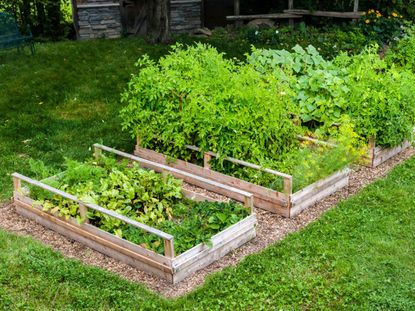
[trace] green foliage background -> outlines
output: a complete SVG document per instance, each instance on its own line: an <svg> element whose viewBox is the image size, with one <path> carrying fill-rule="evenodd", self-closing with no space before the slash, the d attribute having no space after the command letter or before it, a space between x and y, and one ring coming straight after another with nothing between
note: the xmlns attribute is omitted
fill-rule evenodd
<svg viewBox="0 0 415 311"><path fill-rule="evenodd" d="M0 0L0 11L4 11L11 12L15 17L24 32L28 31L28 25L34 36L39 37L57 40L73 35L72 16L71 4L70 0Z"/></svg>

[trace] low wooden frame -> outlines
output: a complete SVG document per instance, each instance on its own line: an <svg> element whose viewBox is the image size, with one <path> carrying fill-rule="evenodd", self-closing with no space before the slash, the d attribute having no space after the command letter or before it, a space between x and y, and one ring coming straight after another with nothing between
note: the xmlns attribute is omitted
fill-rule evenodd
<svg viewBox="0 0 415 311"><path fill-rule="evenodd" d="M369 167L374 168L391 158L406 150L407 148L411 146L411 143L408 141L403 142L401 145L391 148L385 148L377 146L374 139L369 139L369 148L367 157L364 160L363 164Z"/></svg>
<svg viewBox="0 0 415 311"><path fill-rule="evenodd" d="M239 165L259 170L281 177L284 181L284 191L280 192L242 180L238 178L223 174L215 171L210 168L209 161L212 157L218 157L218 155L212 152L208 152L204 153L204 167L178 159L172 160L167 156L152 150L142 148L138 139L134 153L139 157L178 169L246 191L251 192L254 196L254 205L256 207L280 214L286 217L293 217L316 202L332 194L338 190L348 185L350 169L346 168L324 179L310 185L293 194L292 176L276 171L230 157L226 157L225 160ZM201 151L198 147L187 145L186 148L199 152ZM228 193L227 196L233 195Z"/></svg>
<svg viewBox="0 0 415 311"><path fill-rule="evenodd" d="M198 181L198 184L205 183L222 190L227 193L232 193L232 197L243 198L242 202L252 211L249 216L219 233L211 238L212 245L199 244L186 252L176 256L174 250L174 237L164 232L94 204L85 203L72 195L17 173L13 174L14 193L13 197L17 212L25 217L32 219L48 228L60 233L72 239L80 242L93 249L150 273L166 279L173 283L177 283L196 271L208 265L226 254L230 251L244 244L256 236L256 217L253 210L253 195L249 193L234 188L211 181L205 181L200 177L168 167L130 155L102 145L95 145L95 155L99 157L100 151L105 150L123 156L131 160L161 169L172 174L185 176L189 180L193 179ZM127 223L148 233L156 235L164 240L165 254L161 255L157 253L106 232L88 223L86 216L88 209L94 210ZM80 207L80 217L86 220L80 225L75 218L66 219L50 212L45 212L40 204L29 197L26 189L22 188L22 182L30 184L77 203ZM184 195L194 200L215 200L188 190L184 190Z"/></svg>

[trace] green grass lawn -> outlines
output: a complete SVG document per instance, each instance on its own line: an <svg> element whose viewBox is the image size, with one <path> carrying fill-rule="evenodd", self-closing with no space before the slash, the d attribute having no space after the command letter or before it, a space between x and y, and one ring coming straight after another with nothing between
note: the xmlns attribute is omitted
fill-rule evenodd
<svg viewBox="0 0 415 311"><path fill-rule="evenodd" d="M0 230L0 310L56 310L106 310L110 309L131 310L151 309L200 310L300 309L415 310L415 157L393 171L388 177L364 189L361 193L328 212L318 221L258 254L250 256L237 266L211 276L203 287L182 298L168 301L148 291L140 285L130 283L103 270L83 265L76 261L67 259L30 238L22 238ZM134 69L133 64L139 56L146 52L156 58L167 51L167 47L149 45L138 39L123 39L114 41L66 42L39 46L35 57L20 55L12 51L0 53L0 201L11 196L10 173L14 171L30 174L29 159L44 161L46 165L59 168L65 156L82 160L90 154L89 148L94 141L130 151L135 143L127 134L121 132L118 119L119 95Z"/></svg>
<svg viewBox="0 0 415 311"><path fill-rule="evenodd" d="M150 45L139 39L96 41L92 43L86 42L67 42L39 45L35 57L28 54L19 54L15 51L0 52L0 196L0 200L11 196L10 172L17 171L30 174L28 167L29 159L43 160L47 165L57 167L63 163L64 156L81 160L90 154L89 148L93 143L98 142L124 149L132 149L133 141L127 134L121 131L118 116L120 94L125 87L131 73L137 70L134 65L137 59L146 52L156 59L168 50L168 46Z"/></svg>

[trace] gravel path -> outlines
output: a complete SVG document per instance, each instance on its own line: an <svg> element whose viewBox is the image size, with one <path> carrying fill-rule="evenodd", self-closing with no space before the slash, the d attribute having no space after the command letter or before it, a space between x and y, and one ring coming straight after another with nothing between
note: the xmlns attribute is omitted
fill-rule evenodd
<svg viewBox="0 0 415 311"><path fill-rule="evenodd" d="M247 255L259 252L269 245L281 239L288 234L298 230L320 217L323 212L334 206L340 201L356 193L363 187L379 178L383 177L395 166L415 154L415 150L411 148L374 169L359 167L354 168L350 176L350 185L311 207L293 219L289 219L261 210L257 210L258 225L257 230L257 237L248 243L205 268L199 271L178 284L173 285L161 279L152 276L139 270L86 247L79 243L66 238L30 220L25 219L17 214L12 204L0 204L0 227L10 232L21 235L29 235L58 251L68 258L75 258L86 264L97 266L117 274L126 279L143 284L150 289L167 297L175 297L180 296L192 290L203 283L207 275L228 266L235 265ZM197 190L192 186L192 190Z"/></svg>

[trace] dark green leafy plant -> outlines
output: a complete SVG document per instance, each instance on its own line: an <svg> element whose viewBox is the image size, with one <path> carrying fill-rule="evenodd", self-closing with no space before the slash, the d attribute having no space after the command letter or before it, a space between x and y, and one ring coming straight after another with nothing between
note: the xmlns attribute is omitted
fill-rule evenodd
<svg viewBox="0 0 415 311"><path fill-rule="evenodd" d="M117 163L115 159L103 157L98 161L91 161L84 163L67 160L67 170L53 178L46 179L44 182L76 196L84 202L96 204L140 222L160 229L175 236L175 251L180 253L202 242L209 243L210 238L216 233L248 216L248 210L238 203L195 202L184 198L181 191L181 180L174 179L170 174L164 177L154 172L140 168L137 164ZM87 217L92 224L104 230L158 252L164 253L164 243L159 237L149 234L104 214L89 210ZM71 201L56 195L47 194L33 188L30 195L41 203L45 211L50 211L68 219L72 216L80 222L84 221L79 214L79 205Z"/></svg>

